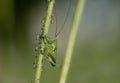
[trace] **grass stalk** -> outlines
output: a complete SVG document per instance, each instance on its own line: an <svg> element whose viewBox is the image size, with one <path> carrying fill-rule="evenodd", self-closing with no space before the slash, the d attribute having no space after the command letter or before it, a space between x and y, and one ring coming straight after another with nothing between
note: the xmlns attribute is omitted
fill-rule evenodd
<svg viewBox="0 0 120 83"><path fill-rule="evenodd" d="M78 0L78 2L75 13L73 21L72 28L70 34L69 40L66 52L65 57L64 63L62 64L64 64L62 70L60 79L59 83L65 83L68 75L70 65L73 51L74 47L77 34L78 29L80 22L81 16L82 18L82 13L84 8L85 0Z"/></svg>
<svg viewBox="0 0 120 83"><path fill-rule="evenodd" d="M50 23L53 9L55 1L56 0L49 0L48 8L47 11L45 23L43 36L44 35L47 35L49 30ZM41 52L38 57L37 67L35 72L35 76L34 83L40 83L41 74L42 68L42 61L44 56ZM41 45L41 49L39 50L45 49L45 45L43 41L42 41Z"/></svg>

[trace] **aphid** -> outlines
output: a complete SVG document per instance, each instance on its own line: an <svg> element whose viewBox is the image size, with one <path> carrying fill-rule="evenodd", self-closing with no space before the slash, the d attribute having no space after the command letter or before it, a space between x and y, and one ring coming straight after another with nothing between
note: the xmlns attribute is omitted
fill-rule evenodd
<svg viewBox="0 0 120 83"><path fill-rule="evenodd" d="M36 39L39 40L40 38L40 34L37 34Z"/></svg>
<svg viewBox="0 0 120 83"><path fill-rule="evenodd" d="M36 69L37 67L37 65L35 61L33 64L33 68Z"/></svg>
<svg viewBox="0 0 120 83"><path fill-rule="evenodd" d="M35 58L34 56L35 60L34 60L37 64L38 55L39 57L40 52L38 52L35 54Z"/></svg>
<svg viewBox="0 0 120 83"><path fill-rule="evenodd" d="M44 19L40 22L43 24L45 23L45 18L42 18Z"/></svg>
<svg viewBox="0 0 120 83"><path fill-rule="evenodd" d="M39 47L37 47L36 46L35 51L38 51L39 49Z"/></svg>

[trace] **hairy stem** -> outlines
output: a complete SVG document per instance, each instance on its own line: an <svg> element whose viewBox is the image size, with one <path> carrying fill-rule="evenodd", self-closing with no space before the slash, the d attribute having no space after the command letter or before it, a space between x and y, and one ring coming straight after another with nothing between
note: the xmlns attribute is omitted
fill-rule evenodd
<svg viewBox="0 0 120 83"><path fill-rule="evenodd" d="M71 31L69 39L68 46L66 52L64 63L62 70L61 77L59 83L65 83L67 78L70 65L72 55L75 43L76 38L79 25L83 10L84 6L85 0L78 0L78 2L74 17Z"/></svg>
<svg viewBox="0 0 120 83"><path fill-rule="evenodd" d="M44 33L42 34L47 35L48 34L49 28L50 23L52 14L53 8L55 1L56 0L49 0L49 2L47 12L45 23L44 29ZM41 74L42 68L42 62L44 55L42 53L44 52L40 53L38 59L37 66L36 70L34 83L39 83L40 81ZM44 41L42 41L40 50L45 51L42 49L45 49L45 46Z"/></svg>

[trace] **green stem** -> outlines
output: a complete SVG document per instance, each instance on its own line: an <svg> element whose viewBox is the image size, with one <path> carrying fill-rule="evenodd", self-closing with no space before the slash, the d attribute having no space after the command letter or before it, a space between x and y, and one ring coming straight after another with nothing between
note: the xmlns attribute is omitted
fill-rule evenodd
<svg viewBox="0 0 120 83"><path fill-rule="evenodd" d="M55 1L56 0L50 0L49 3L47 13L45 24L44 31L44 35L47 35L49 30L49 27L51 19L53 9Z"/></svg>
<svg viewBox="0 0 120 83"><path fill-rule="evenodd" d="M78 4L76 9L73 21L72 28L69 39L68 46L66 52L66 54L63 67L62 70L61 77L59 83L65 83L67 78L70 65L71 60L74 47L77 34L78 29L80 22L80 21L82 14L84 6L85 0L78 0Z"/></svg>
<svg viewBox="0 0 120 83"><path fill-rule="evenodd" d="M47 35L48 34L49 28L50 23L53 9L55 1L56 0L50 0L48 6L47 14L46 17L44 29L44 33L42 34ZM40 52L38 59L37 66L36 70L34 83L39 83L40 81L42 68L42 62L44 55L41 53ZM43 41L42 42L41 47L40 51L41 50L45 49L45 45Z"/></svg>

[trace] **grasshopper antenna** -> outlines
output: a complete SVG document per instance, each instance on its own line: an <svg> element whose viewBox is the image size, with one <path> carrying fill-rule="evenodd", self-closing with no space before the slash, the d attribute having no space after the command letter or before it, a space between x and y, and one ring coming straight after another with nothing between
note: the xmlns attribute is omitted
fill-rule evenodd
<svg viewBox="0 0 120 83"><path fill-rule="evenodd" d="M55 37L56 37L60 34L63 29L65 25L70 11L71 5L71 0L68 0L69 4L66 16L65 15L65 19L63 23L63 24L57 34L57 28L58 30L57 26L58 28L57 21L57 15L56 8L56 4L55 7L55 11L56 23L56 28ZM70 2L69 3L69 1L70 1Z"/></svg>
<svg viewBox="0 0 120 83"><path fill-rule="evenodd" d="M56 3L54 7L55 11L55 16L56 20L55 18L56 22L56 28L55 33L55 37L57 37L57 28L58 30L57 18L56 6Z"/></svg>

